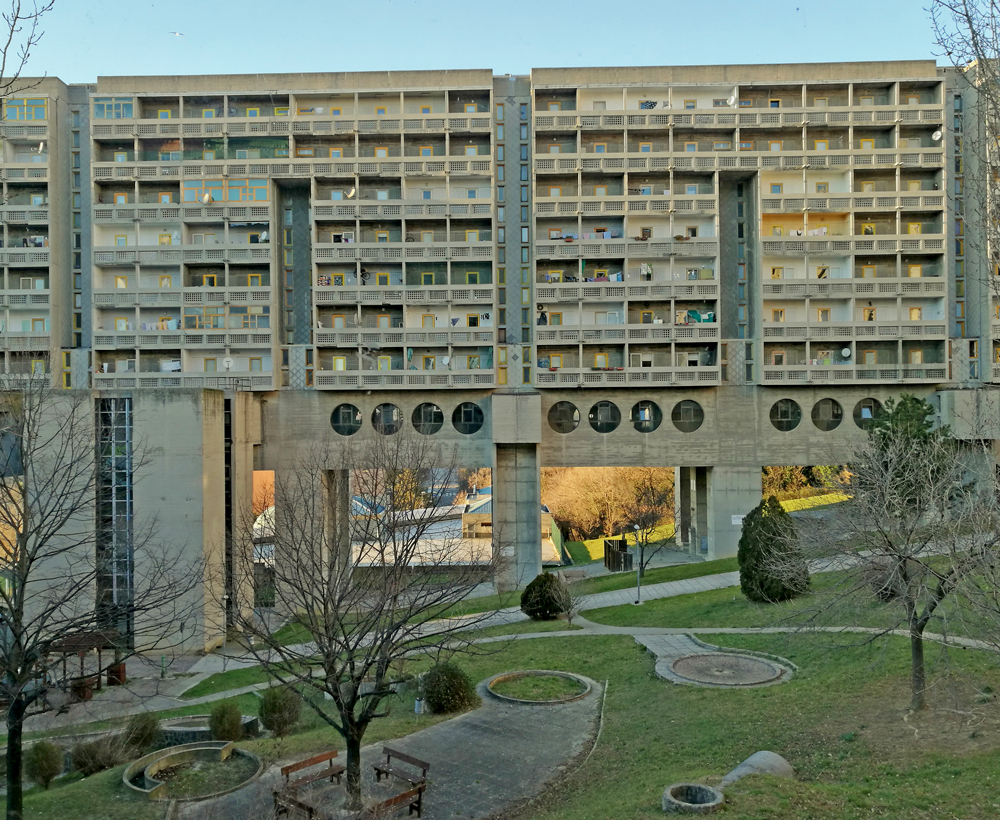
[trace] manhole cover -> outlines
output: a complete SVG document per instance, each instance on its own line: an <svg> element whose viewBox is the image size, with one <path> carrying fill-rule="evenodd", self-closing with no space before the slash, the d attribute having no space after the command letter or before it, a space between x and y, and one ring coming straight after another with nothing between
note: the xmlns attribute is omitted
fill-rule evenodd
<svg viewBox="0 0 1000 820"><path fill-rule="evenodd" d="M675 675L691 682L717 686L748 686L759 685L779 679L786 672L781 666L763 659L743 655L717 652L680 657L672 662L670 668Z"/></svg>

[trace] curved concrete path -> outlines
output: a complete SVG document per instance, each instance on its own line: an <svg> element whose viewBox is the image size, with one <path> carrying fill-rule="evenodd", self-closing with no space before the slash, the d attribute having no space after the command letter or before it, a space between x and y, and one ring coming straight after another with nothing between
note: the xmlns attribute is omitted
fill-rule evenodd
<svg viewBox="0 0 1000 820"><path fill-rule="evenodd" d="M429 784L423 802L423 817L427 820L453 820L457 818L483 818L511 808L541 793L547 783L561 774L585 750L596 730L603 697L603 686L591 680L592 690L586 697L570 703L541 706L510 704L491 697L482 682L477 689L483 701L482 707L386 744L430 763ZM196 804L182 805L174 816L179 820L220 820L224 819L261 820L272 817L271 790L280 786L280 765L274 765L260 780L233 794ZM365 794L375 801L405 791L408 784L395 780L375 785L371 765L379 759L382 743L362 749L362 766ZM324 782L300 789L299 796L325 813L334 813L342 803L343 788Z"/></svg>

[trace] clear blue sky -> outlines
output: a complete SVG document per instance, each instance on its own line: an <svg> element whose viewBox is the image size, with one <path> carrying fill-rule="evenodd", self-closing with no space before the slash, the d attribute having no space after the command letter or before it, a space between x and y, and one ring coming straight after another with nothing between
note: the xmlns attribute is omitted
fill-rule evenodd
<svg viewBox="0 0 1000 820"><path fill-rule="evenodd" d="M55 75L68 82L90 82L100 75L249 73L293 71L388 70L459 68L491 68L497 73L527 73L532 67L848 61L934 58L932 35L922 0L842 0L836 3L807 0L765 0L755 3L729 0L655 0L629 4L608 0L363 0L296 3L255 0L56 0L56 9L45 19L46 34L29 63L27 73Z"/></svg>

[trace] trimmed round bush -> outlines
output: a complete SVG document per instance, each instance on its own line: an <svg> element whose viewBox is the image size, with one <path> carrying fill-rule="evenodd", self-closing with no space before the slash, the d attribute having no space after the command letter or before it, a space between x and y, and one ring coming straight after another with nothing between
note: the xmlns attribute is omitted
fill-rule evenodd
<svg viewBox="0 0 1000 820"><path fill-rule="evenodd" d="M570 607L570 595L564 583L554 574L543 572L527 585L521 596L520 609L533 620L551 620L568 611Z"/></svg>
<svg viewBox="0 0 1000 820"><path fill-rule="evenodd" d="M238 706L233 703L220 702L211 710L209 718L209 728L213 739L224 741L236 741L241 739L243 735L242 716Z"/></svg>
<svg viewBox="0 0 1000 820"><path fill-rule="evenodd" d="M126 745L137 752L141 752L155 745L160 740L160 721L154 713L145 712L135 715L130 718L123 732L123 740Z"/></svg>
<svg viewBox="0 0 1000 820"><path fill-rule="evenodd" d="M25 774L30 781L48 790L50 782L62 772L64 767L64 754L62 748L52 742L43 740L33 745L25 752L24 759Z"/></svg>
<svg viewBox="0 0 1000 820"><path fill-rule="evenodd" d="M260 705L259 713L261 724L278 738L287 735L298 721L301 713L302 698L296 691L286 686L270 687L264 691Z"/></svg>
<svg viewBox="0 0 1000 820"><path fill-rule="evenodd" d="M737 556L739 566L741 591L750 600L762 603L780 602L791 599L807 591L810 584L808 569L798 539L794 523L773 495L764 500L744 518Z"/></svg>
<svg viewBox="0 0 1000 820"><path fill-rule="evenodd" d="M441 714L454 712L477 706L480 702L471 679L461 668L449 661L432 667L423 678L422 686L424 699L432 712Z"/></svg>
<svg viewBox="0 0 1000 820"><path fill-rule="evenodd" d="M92 741L75 744L71 751L72 768L85 776L91 775L115 766L124 760L122 741L118 736L105 736Z"/></svg>

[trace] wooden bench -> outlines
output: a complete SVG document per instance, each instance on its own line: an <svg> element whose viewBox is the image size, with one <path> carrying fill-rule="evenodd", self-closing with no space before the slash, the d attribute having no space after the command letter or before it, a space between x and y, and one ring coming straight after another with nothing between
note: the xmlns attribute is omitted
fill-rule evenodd
<svg viewBox="0 0 1000 820"><path fill-rule="evenodd" d="M345 770L343 765L332 763L333 758L338 756L337 749L315 756L303 761L295 763L282 767L280 771L285 780L285 789L294 795L297 789L301 786L329 777L332 783L335 779L339 785L341 777ZM329 766L315 772L290 780L290 775L297 771L319 765L330 760Z"/></svg>
<svg viewBox="0 0 1000 820"><path fill-rule="evenodd" d="M292 795L278 791L273 791L274 817L278 818L284 815L290 818L302 818L306 820L318 820L324 816L317 809L310 805L300 801Z"/></svg>
<svg viewBox="0 0 1000 820"><path fill-rule="evenodd" d="M362 820L380 820L387 817L397 809L405 805L409 809L408 814L416 813L417 817L421 818L422 806L422 795L426 785L422 784L415 788L393 797L370 806L361 815Z"/></svg>
<svg viewBox="0 0 1000 820"><path fill-rule="evenodd" d="M377 782L381 780L382 775L388 776L392 775L409 782L416 787L425 784L430 764L401 752L384 746L382 752L386 758L384 763L374 764ZM397 765L393 761L402 762L421 770L420 775Z"/></svg>

